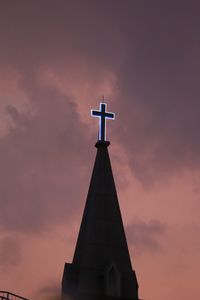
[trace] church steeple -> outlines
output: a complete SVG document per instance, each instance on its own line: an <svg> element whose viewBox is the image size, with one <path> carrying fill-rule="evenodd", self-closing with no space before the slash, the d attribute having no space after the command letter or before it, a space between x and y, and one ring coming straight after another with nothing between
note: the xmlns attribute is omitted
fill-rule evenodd
<svg viewBox="0 0 200 300"><path fill-rule="evenodd" d="M77 242L72 264L66 264L63 276L62 287L62 296L70 295L76 299L109 299L115 297L111 299L138 299L138 286L135 273L132 268L127 243L122 220L111 166L108 151L109 142L101 139L96 143L97 153L85 207Z"/></svg>

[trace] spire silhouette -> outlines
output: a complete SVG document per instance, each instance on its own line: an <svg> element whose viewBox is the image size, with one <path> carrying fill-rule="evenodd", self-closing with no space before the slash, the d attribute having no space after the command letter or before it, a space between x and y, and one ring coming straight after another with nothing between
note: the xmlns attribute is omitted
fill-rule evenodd
<svg viewBox="0 0 200 300"><path fill-rule="evenodd" d="M84 211L73 259L71 264L66 263L63 276L62 285L62 297L69 296L73 299L89 299L93 300L112 299L127 299L138 300L138 285L135 273L132 269L125 233L120 210L116 189L109 156L108 149L110 142L101 140L96 143L97 152Z"/></svg>

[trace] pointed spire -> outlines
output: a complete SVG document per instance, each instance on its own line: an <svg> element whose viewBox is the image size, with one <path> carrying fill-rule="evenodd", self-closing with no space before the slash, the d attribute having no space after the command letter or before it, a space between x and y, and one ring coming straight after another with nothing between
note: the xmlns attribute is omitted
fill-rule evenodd
<svg viewBox="0 0 200 300"><path fill-rule="evenodd" d="M126 239L114 180L108 150L110 142L103 140L99 140L96 144L97 152L90 184L85 207L75 251L72 264L66 264L63 276L62 287L62 292L63 296L70 295L76 299L83 299L84 294L87 300L90 294L92 300L109 299L111 295L113 299L127 299L138 300L138 285L135 273L132 268Z"/></svg>
<svg viewBox="0 0 200 300"><path fill-rule="evenodd" d="M110 142L98 142L96 145L97 149L97 153L90 185L85 208L77 244L74 256L73 263L80 266L93 267L108 267L109 264L113 262L118 264L121 270L131 270L131 264L126 241L117 195L107 148Z"/></svg>

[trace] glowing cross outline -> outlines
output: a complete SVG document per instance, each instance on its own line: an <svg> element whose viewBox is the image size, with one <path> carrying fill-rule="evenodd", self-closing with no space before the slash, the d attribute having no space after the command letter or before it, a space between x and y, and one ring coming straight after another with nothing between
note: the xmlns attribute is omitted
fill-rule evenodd
<svg viewBox="0 0 200 300"><path fill-rule="evenodd" d="M98 117L99 119L99 141L106 141L106 119L115 119L115 113L109 112L106 111L107 104L103 102L103 103L101 102L99 106L99 111L97 110L91 110L91 116L94 117Z"/></svg>

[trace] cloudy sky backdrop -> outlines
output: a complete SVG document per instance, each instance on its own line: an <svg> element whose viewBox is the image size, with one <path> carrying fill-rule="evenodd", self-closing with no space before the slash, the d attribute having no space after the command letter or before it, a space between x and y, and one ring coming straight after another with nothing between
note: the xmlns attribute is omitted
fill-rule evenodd
<svg viewBox="0 0 200 300"><path fill-rule="evenodd" d="M151 300L186 299L200 299L199 275L200 265L200 110L200 5L198 1L91 0L79 1L68 0L16 1L0 0L0 289L11 291L32 299L42 299L59 291L65 261L71 262L88 188L96 151L94 147L97 137L98 121L90 117L90 108L98 108L103 93L107 99L108 110L116 112L116 120L108 124L108 138L111 142L109 150L133 266L138 277L141 298Z"/></svg>

